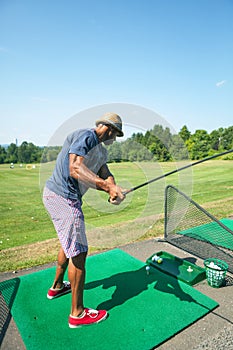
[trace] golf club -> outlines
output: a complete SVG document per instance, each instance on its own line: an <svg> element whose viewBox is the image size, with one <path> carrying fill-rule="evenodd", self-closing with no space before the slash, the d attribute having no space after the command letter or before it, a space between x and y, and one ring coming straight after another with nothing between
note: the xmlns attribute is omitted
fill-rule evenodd
<svg viewBox="0 0 233 350"><path fill-rule="evenodd" d="M151 183L166 177L172 174L176 173L180 171L196 165L213 159L227 154L233 152L233 149L227 151L225 151L221 153L199 160L195 162L182 167L169 172L148 181L132 188L127 191L124 192L124 195L126 195L134 191Z"/></svg>

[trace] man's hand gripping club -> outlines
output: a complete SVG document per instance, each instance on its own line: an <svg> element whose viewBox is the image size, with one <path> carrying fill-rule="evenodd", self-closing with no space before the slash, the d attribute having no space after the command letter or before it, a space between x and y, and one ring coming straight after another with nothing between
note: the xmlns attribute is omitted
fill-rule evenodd
<svg viewBox="0 0 233 350"><path fill-rule="evenodd" d="M109 194L110 196L108 200L109 202L110 203L114 205L119 205L125 198L125 193L124 195L125 190L123 190L120 186L113 184L112 184L110 188Z"/></svg>

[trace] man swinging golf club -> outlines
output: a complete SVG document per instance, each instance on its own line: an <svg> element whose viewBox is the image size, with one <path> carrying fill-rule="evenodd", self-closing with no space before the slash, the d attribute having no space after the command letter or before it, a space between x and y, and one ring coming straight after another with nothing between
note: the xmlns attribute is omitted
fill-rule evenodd
<svg viewBox="0 0 233 350"><path fill-rule="evenodd" d="M101 143L110 144L115 141L117 136L123 137L122 122L120 116L114 113L107 113L96 121L96 127L92 129L85 129L77 130L67 136L61 151L58 156L53 174L48 180L44 189L43 198L44 205L50 215L59 238L61 245L58 255L58 262L54 281L51 288L48 291L47 298L52 299L61 296L71 291L72 295L72 301L71 310L69 318L69 327L74 328L81 326L100 322L107 318L107 311L90 309L84 306L85 262L88 250L88 245L85 230L84 216L82 210L82 197L89 188L104 191L108 193L110 203L118 205L125 199L124 190L115 183L114 177L111 173L107 165L107 152ZM67 266L69 283L63 280Z"/></svg>

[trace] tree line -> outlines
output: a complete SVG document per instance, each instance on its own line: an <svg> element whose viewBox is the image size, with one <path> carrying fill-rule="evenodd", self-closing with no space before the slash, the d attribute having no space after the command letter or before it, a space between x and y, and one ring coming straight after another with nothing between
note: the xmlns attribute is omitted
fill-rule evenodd
<svg viewBox="0 0 233 350"><path fill-rule="evenodd" d="M220 128L209 133L204 130L197 130L192 134L188 129L186 125L182 127L178 134L172 134L169 128L159 125L155 125L152 129L147 131L145 134L141 133L135 133L125 141L121 143L115 143L109 146L108 149L109 162L115 162L123 160L134 161L156 160L161 162L187 159L196 160L229 150L233 149L233 126L226 128ZM228 159L233 159L233 155L232 153L224 157Z"/></svg>
<svg viewBox="0 0 233 350"><path fill-rule="evenodd" d="M135 161L151 161L153 160L162 162L167 161L187 159L196 160L206 157L218 152L222 152L233 148L233 126L226 128L220 128L209 133L204 130L197 130L192 134L188 129L186 125L182 127L178 134L172 134L169 128L159 125L155 125L152 129L143 133L135 133L129 138L122 142L115 142L111 145L107 147L108 151L108 162ZM12 142L7 148L0 146L0 164L9 163L33 163L48 162L56 160L58 154L62 146L40 147L25 141L19 146ZM227 159L233 159L231 153Z"/></svg>

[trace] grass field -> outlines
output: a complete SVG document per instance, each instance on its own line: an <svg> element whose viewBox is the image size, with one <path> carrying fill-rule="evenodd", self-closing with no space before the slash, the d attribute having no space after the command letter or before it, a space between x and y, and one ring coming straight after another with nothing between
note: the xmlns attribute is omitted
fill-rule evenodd
<svg viewBox="0 0 233 350"><path fill-rule="evenodd" d="M233 161L225 160L212 160L167 177L142 188L128 195L122 205L116 207L109 204L105 193L91 190L84 196L83 208L86 220L87 231L90 236L91 250L97 250L117 246L133 240L163 235L164 189L169 184L176 186L218 218L233 216L233 184L232 180L233 168ZM29 170L24 167L20 168L17 164L14 169L10 169L9 165L0 165L1 222L0 239L0 271L10 271L45 263L56 260L56 253L59 246L53 226L43 206L40 188L48 175L47 170L39 165ZM166 163L113 163L110 167L116 178L117 182L125 188L131 188L144 182L183 165L184 164Z"/></svg>

